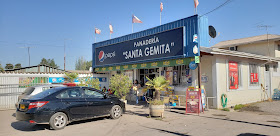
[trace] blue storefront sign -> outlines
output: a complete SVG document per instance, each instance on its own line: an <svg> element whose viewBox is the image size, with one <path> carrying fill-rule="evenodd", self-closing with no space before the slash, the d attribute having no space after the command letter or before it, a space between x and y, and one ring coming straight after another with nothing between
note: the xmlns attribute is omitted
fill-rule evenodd
<svg viewBox="0 0 280 136"><path fill-rule="evenodd" d="M130 62L150 60L150 59L165 58L170 57L179 56L183 57L184 53L183 42L183 27L180 27L175 29L147 36L140 38L119 43L106 46L98 47L95 52L96 52L95 57L96 66L110 64L117 64Z"/></svg>
<svg viewBox="0 0 280 136"><path fill-rule="evenodd" d="M191 70L195 70L197 67L198 65L194 62L196 61L193 61L189 63L189 67Z"/></svg>
<svg viewBox="0 0 280 136"><path fill-rule="evenodd" d="M49 77L49 83L64 83L65 78L61 77ZM105 77L90 77L90 79L94 78L98 78L100 82L107 82L107 78ZM75 83L79 82L79 80L77 77L74 81Z"/></svg>
<svg viewBox="0 0 280 136"><path fill-rule="evenodd" d="M63 83L64 82L64 78L62 77L49 77L49 83Z"/></svg>
<svg viewBox="0 0 280 136"><path fill-rule="evenodd" d="M175 59L188 58L196 56L200 56L200 46L209 46L209 41L208 20L206 16L201 16L196 15L178 20L138 32L126 35L116 38L95 43L92 44L92 62L92 68L115 66L144 63L149 62L154 62L158 61Z"/></svg>

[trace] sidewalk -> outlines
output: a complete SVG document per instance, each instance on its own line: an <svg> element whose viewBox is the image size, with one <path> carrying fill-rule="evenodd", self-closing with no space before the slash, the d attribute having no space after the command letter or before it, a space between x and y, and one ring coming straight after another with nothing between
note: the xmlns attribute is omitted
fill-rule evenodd
<svg viewBox="0 0 280 136"><path fill-rule="evenodd" d="M179 133L185 135L232 135L249 134L272 135L280 135L280 116L261 114L234 111L230 112L218 110L210 110L200 114L201 115L195 114L185 114L185 108L172 108L171 111L169 109L165 110L163 119L155 119L151 118L151 120L157 120L162 122L154 126L155 128L160 129L166 131ZM137 115L145 117L149 116L149 108L141 106L129 105L128 108L128 114L133 115ZM150 121L150 125L154 121ZM165 127L167 129L161 129ZM167 124L166 126L163 124Z"/></svg>
<svg viewBox="0 0 280 136"><path fill-rule="evenodd" d="M69 136L75 135L84 136L94 135L99 136L151 136L168 136L181 135L185 136L189 135L196 136L213 136L211 135L220 136L232 136L248 134L268 135L277 136L280 134L280 116L270 115L261 115L253 113L243 112L229 112L217 110L212 110L202 113L198 116L197 114L189 114L185 115L185 108L174 108L170 111L168 108L164 113L164 118L149 118L149 109L143 105L137 105L127 104L127 111L120 119L114 120L107 118L100 118L74 122L69 124L62 130L56 131L50 130L48 125L37 125L15 120L14 114L15 110L0 111L0 135L7 136L5 135L14 136L28 136L32 135L49 136L51 135L62 136L68 135Z"/></svg>

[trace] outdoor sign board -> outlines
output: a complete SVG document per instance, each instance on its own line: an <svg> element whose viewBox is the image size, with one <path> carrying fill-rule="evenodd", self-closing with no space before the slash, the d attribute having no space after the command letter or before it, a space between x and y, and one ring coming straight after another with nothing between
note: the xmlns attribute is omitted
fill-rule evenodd
<svg viewBox="0 0 280 136"><path fill-rule="evenodd" d="M228 63L229 73L229 78L230 82L229 89L238 89L238 63L233 61L229 61Z"/></svg>
<svg viewBox="0 0 280 136"><path fill-rule="evenodd" d="M108 65L124 63L142 61L160 58L164 58L178 56L183 56L184 51L183 44L183 27L182 27L170 30L147 36L123 42L105 46L97 47L95 50L95 60L96 66Z"/></svg>
<svg viewBox="0 0 280 136"><path fill-rule="evenodd" d="M199 91L194 91L194 90L192 91L188 89L186 92L186 113L199 113L199 106L200 98Z"/></svg>
<svg viewBox="0 0 280 136"><path fill-rule="evenodd" d="M49 77L49 83L64 83L65 79L64 77ZM94 78L98 78L100 82L107 82L107 78L105 77L90 77L90 79ZM79 82L79 78L74 79L74 82L77 83ZM82 78L81 76L80 78Z"/></svg>
<svg viewBox="0 0 280 136"><path fill-rule="evenodd" d="M122 36L112 39L94 43L92 45L92 66L96 72L101 71L112 71L112 67L113 68L117 68L113 70L113 71L122 69L122 66L128 66L128 70L132 65L134 70L137 64L137 69L139 69L140 63L144 68L146 63L164 61L178 59L193 58L196 56L200 56L200 45L209 46L209 37L208 20L207 16L202 16L194 15L189 17L181 19L165 24L154 27L149 29L126 35ZM125 68L122 70L127 70Z"/></svg>

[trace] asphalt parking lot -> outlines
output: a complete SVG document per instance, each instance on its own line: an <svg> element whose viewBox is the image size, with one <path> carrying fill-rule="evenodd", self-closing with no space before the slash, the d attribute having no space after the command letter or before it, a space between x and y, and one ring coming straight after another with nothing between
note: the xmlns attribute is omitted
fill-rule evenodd
<svg viewBox="0 0 280 136"><path fill-rule="evenodd" d="M62 130L50 130L48 125L37 125L15 120L15 110L0 111L0 116L1 120L0 127L0 135L7 136L19 136L31 135L50 136L54 135L61 136L74 135L85 136L89 135L102 136L136 136L151 135L155 136L174 135L222 135L226 136L254 134L263 135L274 135L276 136L280 134L280 116L266 114L262 114L246 112L228 112L217 110L213 110L207 111L199 116L195 114L184 115L184 109L180 108L165 111L163 120L159 118L157 119L148 117L148 109L142 106L128 105L127 112L119 120L112 120L108 118L100 118L75 122L71 123Z"/></svg>

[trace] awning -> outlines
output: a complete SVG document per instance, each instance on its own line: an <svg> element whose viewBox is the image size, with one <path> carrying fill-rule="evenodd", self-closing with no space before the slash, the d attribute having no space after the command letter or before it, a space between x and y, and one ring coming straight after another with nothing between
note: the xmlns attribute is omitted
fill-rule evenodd
<svg viewBox="0 0 280 136"><path fill-rule="evenodd" d="M194 61L194 58L184 58L180 59L176 59L170 60L160 61L145 63L134 64L126 65L117 66L101 67L95 68L96 73L97 72L106 71L113 71L124 70L141 69L157 68L160 67L167 67L183 65L187 65L192 61Z"/></svg>

